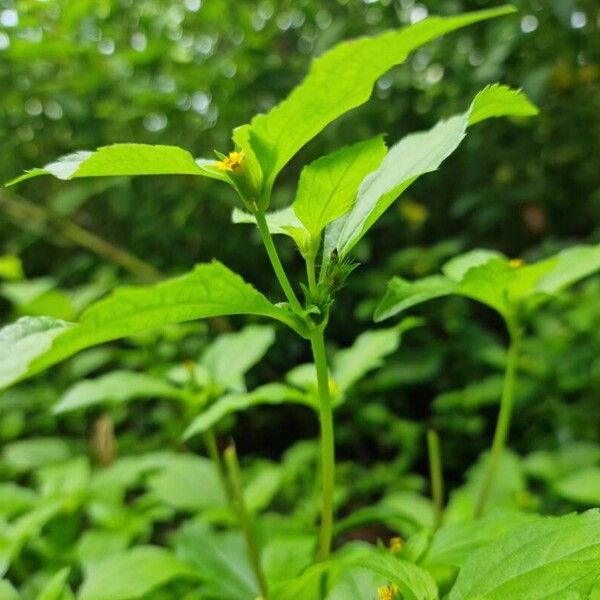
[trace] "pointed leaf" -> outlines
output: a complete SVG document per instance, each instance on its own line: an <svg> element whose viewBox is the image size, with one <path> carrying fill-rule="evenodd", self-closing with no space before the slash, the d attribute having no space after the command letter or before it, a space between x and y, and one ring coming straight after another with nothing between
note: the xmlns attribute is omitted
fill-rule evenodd
<svg viewBox="0 0 600 600"><path fill-rule="evenodd" d="M227 415L244 410L257 405L277 405L290 402L311 405L307 395L289 386L277 383L270 383L257 388L251 392L243 393L234 393L223 396L197 417L193 421L184 433L184 438L188 439L193 436L204 432L215 425Z"/></svg>
<svg viewBox="0 0 600 600"><path fill-rule="evenodd" d="M273 327L267 326L251 325L239 332L221 334L208 348L201 359L201 364L207 368L214 382L226 388L238 382L239 378L245 374L250 368L260 361L275 340L275 333Z"/></svg>
<svg viewBox="0 0 600 600"><path fill-rule="evenodd" d="M63 180L85 177L110 176L163 175L181 174L208 176L207 172L201 165L197 164L191 154L182 148L172 146L127 143L101 147L94 152L88 151L79 151L60 158L42 168L34 169L9 182L8 186L36 176L48 174Z"/></svg>
<svg viewBox="0 0 600 600"><path fill-rule="evenodd" d="M124 403L137 398L169 398L184 400L188 397L185 392L169 384L162 380L147 374L128 371L114 371L94 379L90 379L79 382L70 387L62 396L59 401L53 408L54 414L61 414L94 406L104 403Z"/></svg>
<svg viewBox="0 0 600 600"><path fill-rule="evenodd" d="M279 320L305 336L304 325L288 310L271 304L264 295L219 262L198 265L191 273L150 286L118 289L106 298L90 306L76 325L43 318L27 318L0 330L0 358L6 358L0 364L0 389L32 375L68 357L85 348L154 328L202 318L225 315L252 314Z"/></svg>
<svg viewBox="0 0 600 600"><path fill-rule="evenodd" d="M116 554L96 565L86 578L78 595L78 600L130 600L143 597L159 587L177 578L193 578L197 577L189 565L175 557L170 551L154 546L141 546Z"/></svg>
<svg viewBox="0 0 600 600"><path fill-rule="evenodd" d="M67 567L60 570L48 581L35 600L61 600L64 598L63 594L65 593L68 579L71 570Z"/></svg>
<svg viewBox="0 0 600 600"><path fill-rule="evenodd" d="M523 113L523 104L531 104L524 98L519 102L519 93L504 86L496 84L485 88L476 96L468 110L464 113L439 122L430 130L411 134L405 137L392 147L377 170L367 176L361 183L356 201L351 211L328 234L327 247L335 247L341 257L346 256L354 246L381 216L399 195L411 185L419 176L437 169L446 158L455 151L464 138L474 110L479 115L478 122L485 118L503 116ZM512 102L501 103L509 93Z"/></svg>
<svg viewBox="0 0 600 600"><path fill-rule="evenodd" d="M301 173L297 195L293 205L294 212L314 239L318 239L323 229L331 222L348 212L353 204L359 185L365 176L377 168L386 154L386 147L381 136L346 147L318 159L304 168Z"/></svg>
<svg viewBox="0 0 600 600"><path fill-rule="evenodd" d="M600 570L600 513L595 510L583 514L541 518L530 524L526 524L476 551L465 563L449 596L449 600L510 600L557 600L569 598L588 598L599 578Z"/></svg>
<svg viewBox="0 0 600 600"><path fill-rule="evenodd" d="M239 144L248 139L263 169L266 187L270 189L277 174L296 152L331 122L343 114L367 101L378 78L395 65L402 63L410 52L430 41L452 31L480 21L508 14L514 11L511 6L492 9L448 17L431 17L416 24L397 31L389 31L371 38L361 38L339 44L314 61L307 77L287 98L267 113L254 117L250 124L237 129L233 137Z"/></svg>

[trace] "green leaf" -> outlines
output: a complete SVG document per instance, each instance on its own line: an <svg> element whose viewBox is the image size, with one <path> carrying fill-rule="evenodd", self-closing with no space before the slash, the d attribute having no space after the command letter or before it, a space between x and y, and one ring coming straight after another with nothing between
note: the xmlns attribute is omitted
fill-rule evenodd
<svg viewBox="0 0 600 600"><path fill-rule="evenodd" d="M138 332L167 325L208 317L239 314L253 314L273 318L287 324L301 335L307 335L304 324L287 309L272 305L265 296L219 262L198 265L191 273L150 286L118 289L106 298L92 305L86 310L77 324L63 322L45 318L24 318L0 331L0 389L41 371L85 348L132 335Z"/></svg>
<svg viewBox="0 0 600 600"><path fill-rule="evenodd" d="M27 439L18 440L4 446L2 453L2 460L5 466L19 473L35 470L46 465L67 460L72 455L69 446L65 440L57 437L49 437L39 438L31 437Z"/></svg>
<svg viewBox="0 0 600 600"><path fill-rule="evenodd" d="M0 581L0 600L21 600L21 597L9 581L2 579Z"/></svg>
<svg viewBox="0 0 600 600"><path fill-rule="evenodd" d="M553 490L557 495L574 503L590 506L596 506L600 505L600 467L593 466L579 470L554 483Z"/></svg>
<svg viewBox="0 0 600 600"><path fill-rule="evenodd" d="M251 325L239 332L222 334L208 347L201 360L201 364L207 368L214 382L226 388L238 382L239 378L245 374L248 370L261 360L267 351L275 341L275 330L270 326Z"/></svg>
<svg viewBox="0 0 600 600"><path fill-rule="evenodd" d="M292 206L296 215L308 231L314 240L318 239L323 229L331 222L348 212L352 206L359 185L366 175L377 168L386 154L386 147L382 137L379 136L366 141L342 148L315 161L304 168L301 173L297 195Z"/></svg>
<svg viewBox="0 0 600 600"><path fill-rule="evenodd" d="M368 372L381 366L384 358L398 349L403 333L412 328L423 324L420 319L408 318L396 327L369 331L364 332L357 337L351 347L338 351L335 355L332 367L334 380L341 392L345 391L358 381Z"/></svg>
<svg viewBox="0 0 600 600"><path fill-rule="evenodd" d="M474 23L514 12L513 7L502 7L493 9L449 17L431 17L416 24L397 31L389 31L371 38L361 38L339 44L314 61L307 77L286 99L265 114L255 116L249 124L237 129L233 137L241 146L243 141L248 140L262 167L265 179L266 190L270 190L276 176L286 163L310 140L328 124L346 112L366 102L377 79L392 67L403 62L409 53L426 43L449 32Z"/></svg>
<svg viewBox="0 0 600 600"><path fill-rule="evenodd" d="M192 565L204 583L203 592L207 598L213 598L221 600L254 600L260 594L256 584L256 580L248 559L247 550L244 539L239 532L217 532L212 530L205 524L195 523L190 521L178 530L176 536L175 543L177 554Z"/></svg>
<svg viewBox="0 0 600 600"><path fill-rule="evenodd" d="M519 102L519 93L504 86L496 84L485 88L476 96L468 110L461 114L439 122L430 130L410 134L391 147L378 169L368 175L361 183L356 201L351 211L327 233L326 250L336 248L341 257L346 256L354 246L381 216L398 196L412 184L419 176L437 169L446 158L455 151L465 136L472 113L476 110L479 116L477 122L484 118L511 115L513 110L519 114L523 113L523 105L530 105L529 101L524 98ZM507 94L511 95L513 101L502 104Z"/></svg>
<svg viewBox="0 0 600 600"><path fill-rule="evenodd" d="M11 281L16 281L24 279L24 275L22 263L18 256L7 254L3 255L0 255L0 279Z"/></svg>
<svg viewBox="0 0 600 600"><path fill-rule="evenodd" d="M58 179L67 180L84 177L109 176L164 175L180 174L208 176L207 171L195 161L191 154L182 148L171 146L126 143L102 147L93 152L89 151L79 151L60 158L56 161L41 168L33 169L7 183L7 187L24 180L41 175L52 175Z"/></svg>
<svg viewBox="0 0 600 600"><path fill-rule="evenodd" d="M198 512L208 507L226 505L226 499L214 464L206 458L189 455L180 455L174 454L169 456L159 470L148 478L148 487L151 497L180 511L193 512Z"/></svg>
<svg viewBox="0 0 600 600"><path fill-rule="evenodd" d="M587 598L598 580L600 572L600 513L595 510L579 515L541 518L530 524L526 524L478 550L466 561L449 596L449 600L555 600Z"/></svg>
<svg viewBox="0 0 600 600"><path fill-rule="evenodd" d="M36 600L62 600L64 594L66 590L67 582L70 572L70 568L63 568L54 575L43 588Z"/></svg>
<svg viewBox="0 0 600 600"><path fill-rule="evenodd" d="M423 566L448 565L461 567L476 550L493 542L520 528L538 517L515 511L501 510L495 510L476 520L448 524L435 532L430 545L422 561Z"/></svg>
<svg viewBox="0 0 600 600"><path fill-rule="evenodd" d="M193 436L206 431L216 424L226 416L235 412L239 412L258 405L277 405L290 402L310 405L310 401L305 394L287 385L276 383L270 383L259 387L251 392L243 393L234 393L223 396L202 413L194 419L184 433L184 438L188 439Z"/></svg>
<svg viewBox="0 0 600 600"><path fill-rule="evenodd" d="M592 246L576 246L563 251L553 257L528 265L522 265L520 261L510 261L499 253L483 250L474 250L451 260L443 267L444 275L434 275L412 282L396 277L389 282L387 291L375 312L375 321L381 321L409 308L431 299L452 294L460 295L479 301L500 313L506 320L510 320L519 305L529 302L534 303L559 292L583 278L600 270L600 245Z"/></svg>
<svg viewBox="0 0 600 600"><path fill-rule="evenodd" d="M283 235L292 236L291 230L304 227L296 215L291 205L282 209L266 213L266 219L269 231L273 235ZM253 215L235 207L232 212L232 222L235 224L256 224L256 219Z"/></svg>
<svg viewBox="0 0 600 600"><path fill-rule="evenodd" d="M124 403L137 398L169 398L181 400L185 400L188 396L185 392L155 377L142 373L127 371L114 371L100 377L79 382L67 389L58 402L52 409L55 414L60 414L86 408L105 403Z"/></svg>
<svg viewBox="0 0 600 600"><path fill-rule="evenodd" d="M95 566L86 578L78 594L78 600L126 600L140 598L172 580L179 578L195 578L194 572L188 564L175 557L172 553L165 549L153 546L140 546L114 555Z"/></svg>
<svg viewBox="0 0 600 600"><path fill-rule="evenodd" d="M507 86L496 83L485 88L476 98L473 105L469 119L469 126L489 118L508 115L518 117L525 117L534 116L539 113L539 109L523 94L518 90L512 89Z"/></svg>

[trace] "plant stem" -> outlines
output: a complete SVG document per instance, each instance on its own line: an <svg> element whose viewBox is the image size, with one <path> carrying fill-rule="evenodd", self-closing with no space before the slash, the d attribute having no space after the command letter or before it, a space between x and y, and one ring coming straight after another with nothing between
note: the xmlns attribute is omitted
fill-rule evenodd
<svg viewBox="0 0 600 600"><path fill-rule="evenodd" d="M224 455L229 475L230 482L240 522L244 535L250 560L262 598L266 600L268 595L268 589L266 581L261 565L256 542L244 500L242 483L239 464L234 443L226 448Z"/></svg>
<svg viewBox="0 0 600 600"><path fill-rule="evenodd" d="M440 528L443 522L444 487L440 446L438 433L435 430L431 429L427 431L427 441L429 460L431 486L431 490L434 509L434 531Z"/></svg>
<svg viewBox="0 0 600 600"><path fill-rule="evenodd" d="M306 256L306 260L307 278L310 292L313 296L317 296L317 284L315 270L315 259L314 254L311 253L310 255Z"/></svg>
<svg viewBox="0 0 600 600"><path fill-rule="evenodd" d="M289 281L279 257L266 221L264 212L259 210L255 215L257 225L264 245L276 276L283 291L292 309L300 315L302 312L302 307Z"/></svg>
<svg viewBox="0 0 600 600"><path fill-rule="evenodd" d="M516 376L518 359L522 334L520 326L513 322L508 324L510 339L502 396L492 445L486 471L474 514L475 518L480 517L483 513L493 490L500 460L505 448L511 421L514 398Z"/></svg>
<svg viewBox="0 0 600 600"><path fill-rule="evenodd" d="M224 492L229 501L233 504L233 495L230 483L229 483L223 462L219 453L217 445L216 438L213 428L209 428L204 435L204 441L207 453L214 465L216 469Z"/></svg>
<svg viewBox="0 0 600 600"><path fill-rule="evenodd" d="M323 328L319 328L311 334L311 346L317 373L318 389L320 400L321 458L322 506L320 534L317 560L322 561L327 559L330 553L333 529L334 494L335 472L335 452L332 405L329 387L329 377L324 339Z"/></svg>

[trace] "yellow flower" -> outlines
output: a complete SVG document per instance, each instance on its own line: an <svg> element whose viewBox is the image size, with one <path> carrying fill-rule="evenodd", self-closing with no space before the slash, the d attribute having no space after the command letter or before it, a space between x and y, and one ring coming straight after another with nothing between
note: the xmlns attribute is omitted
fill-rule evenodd
<svg viewBox="0 0 600 600"><path fill-rule="evenodd" d="M377 589L379 600L394 600L396 597L396 592L398 591L398 587L395 585L390 585L381 587Z"/></svg>
<svg viewBox="0 0 600 600"><path fill-rule="evenodd" d="M389 547L391 552L395 554L396 553L402 550L402 549L404 545L404 541L402 538L398 537L392 537L389 542Z"/></svg>
<svg viewBox="0 0 600 600"><path fill-rule="evenodd" d="M221 160L216 163L217 169L225 171L236 171L242 165L246 158L244 151L232 151L225 157Z"/></svg>
<svg viewBox="0 0 600 600"><path fill-rule="evenodd" d="M525 264L523 260L519 258L514 258L516 259L511 259L509 262L509 266L514 269L522 267Z"/></svg>

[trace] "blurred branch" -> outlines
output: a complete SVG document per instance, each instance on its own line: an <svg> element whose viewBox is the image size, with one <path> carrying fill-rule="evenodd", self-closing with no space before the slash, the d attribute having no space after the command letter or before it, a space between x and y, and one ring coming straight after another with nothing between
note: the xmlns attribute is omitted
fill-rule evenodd
<svg viewBox="0 0 600 600"><path fill-rule="evenodd" d="M111 243L62 216L57 215L45 207L36 204L12 193L7 193L5 189L0 189L0 209L7 215L19 226L25 229L32 225L39 226L58 234L68 241L89 250L104 259L120 266L133 275L147 282L155 282L163 278L164 274L153 266L125 250ZM223 332L232 330L229 320L224 317L215 317L208 320L212 327L218 332Z"/></svg>
<svg viewBox="0 0 600 600"><path fill-rule="evenodd" d="M163 277L162 273L151 265L125 250L92 233L64 217L55 214L46 208L33 203L21 197L8 193L4 190L0 190L0 208L22 228L26 228L30 225L40 225L55 232L70 242L87 249L112 263L119 265L133 275L143 280L151 282L157 281Z"/></svg>

